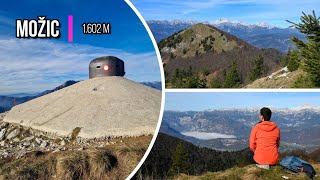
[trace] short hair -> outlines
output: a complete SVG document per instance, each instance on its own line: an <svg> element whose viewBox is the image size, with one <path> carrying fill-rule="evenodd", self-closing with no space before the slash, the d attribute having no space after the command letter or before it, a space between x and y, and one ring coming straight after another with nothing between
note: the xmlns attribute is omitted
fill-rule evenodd
<svg viewBox="0 0 320 180"><path fill-rule="evenodd" d="M270 121L272 114L271 110L268 108L267 107L263 107L260 111L260 115L262 115L265 121Z"/></svg>

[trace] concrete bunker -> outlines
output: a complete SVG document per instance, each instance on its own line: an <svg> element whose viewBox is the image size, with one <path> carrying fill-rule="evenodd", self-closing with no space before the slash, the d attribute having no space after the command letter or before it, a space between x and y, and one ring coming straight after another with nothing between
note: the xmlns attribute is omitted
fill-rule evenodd
<svg viewBox="0 0 320 180"><path fill-rule="evenodd" d="M90 79L96 77L115 76L124 76L125 74L124 63L125 62L120 59L116 57L112 56L106 56L98 58L97 58L91 61L89 65L89 77Z"/></svg>

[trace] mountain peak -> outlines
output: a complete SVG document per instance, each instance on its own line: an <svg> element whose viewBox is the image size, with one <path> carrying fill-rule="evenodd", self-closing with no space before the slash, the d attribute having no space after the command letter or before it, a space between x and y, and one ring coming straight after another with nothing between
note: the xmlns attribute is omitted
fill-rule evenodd
<svg viewBox="0 0 320 180"><path fill-rule="evenodd" d="M167 38L162 40L159 44L159 48L162 53L167 53L171 54L169 58L181 57L183 58L194 57L200 54L204 54L208 52L218 54L232 50L236 48L241 48L245 46L249 46L249 44L245 43L239 39L210 25L202 23L197 23L186 29L174 34Z"/></svg>

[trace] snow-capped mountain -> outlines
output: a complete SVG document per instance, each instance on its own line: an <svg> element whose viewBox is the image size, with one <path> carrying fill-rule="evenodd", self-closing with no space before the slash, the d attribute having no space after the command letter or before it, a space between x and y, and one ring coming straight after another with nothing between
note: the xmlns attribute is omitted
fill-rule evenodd
<svg viewBox="0 0 320 180"><path fill-rule="evenodd" d="M245 26L249 28L258 28L256 27L263 28L269 28L267 29L278 28L276 27L271 25L265 22L253 23L248 23L241 21L230 20L225 18L221 18L221 19L210 22L210 24L217 27L222 26L236 26L234 27L241 26Z"/></svg>
<svg viewBox="0 0 320 180"><path fill-rule="evenodd" d="M225 19L218 19L220 20L201 22L207 24L214 26L224 31L234 35L242 39L259 48L272 48L277 49L285 53L289 48L294 49L294 47L291 42L290 37L294 36L300 39L305 39L304 35L300 33L295 29L289 28L284 28L276 27L264 22L256 23L248 23L244 22ZM191 20L174 20L170 21L164 20L151 20L147 22L157 42L163 39L168 37L173 34L178 32L200 22Z"/></svg>
<svg viewBox="0 0 320 180"><path fill-rule="evenodd" d="M309 111L320 112L320 107L318 106L317 106L306 104L306 105L295 107L290 110L295 111Z"/></svg>
<svg viewBox="0 0 320 180"><path fill-rule="evenodd" d="M158 24L174 25L185 24L193 25L194 24L198 23L198 21L192 20L183 20L175 19L173 20L151 20L147 21L147 23Z"/></svg>
<svg viewBox="0 0 320 180"><path fill-rule="evenodd" d="M288 112L292 113L302 111L311 111L320 113L320 106L311 105L307 104L304 105L290 108L285 107L281 107L267 106L266 107L273 109L273 112ZM240 111L253 112L257 112L262 108L260 107L252 107L250 108L230 108L212 109L208 109L204 111L207 111Z"/></svg>

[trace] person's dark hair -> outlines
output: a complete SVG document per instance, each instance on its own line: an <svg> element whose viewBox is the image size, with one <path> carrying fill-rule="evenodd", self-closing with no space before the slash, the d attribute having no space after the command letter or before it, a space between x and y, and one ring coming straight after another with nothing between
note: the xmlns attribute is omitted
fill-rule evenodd
<svg viewBox="0 0 320 180"><path fill-rule="evenodd" d="M265 121L270 121L272 114L271 110L269 108L263 107L260 111L260 115L262 115L263 116Z"/></svg>

